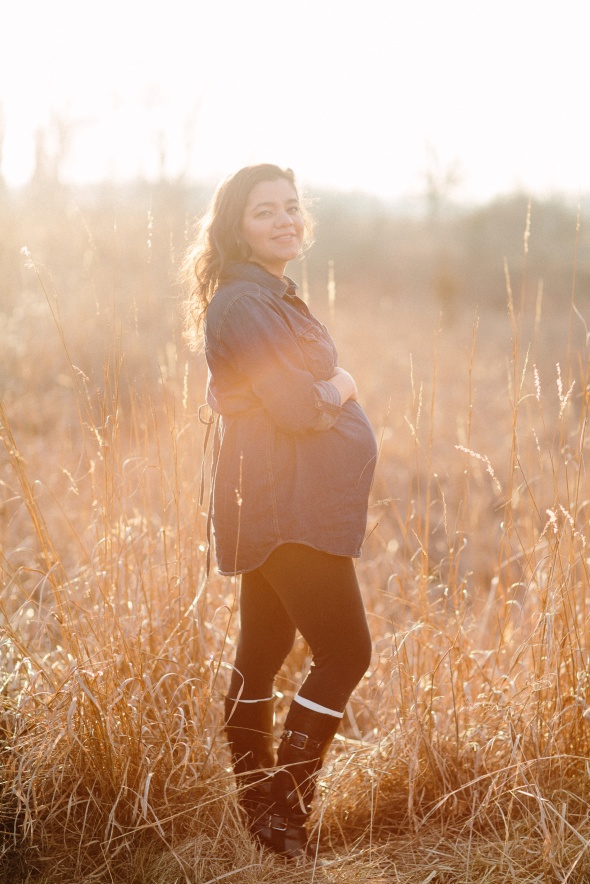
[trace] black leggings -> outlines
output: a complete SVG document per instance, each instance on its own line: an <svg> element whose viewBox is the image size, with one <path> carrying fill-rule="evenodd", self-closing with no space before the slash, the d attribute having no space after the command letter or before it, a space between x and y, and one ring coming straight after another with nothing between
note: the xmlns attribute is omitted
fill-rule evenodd
<svg viewBox="0 0 590 884"><path fill-rule="evenodd" d="M350 695L369 666L371 655L371 640L352 559L319 551L303 545L290 543L276 548L262 566L242 575L240 603L241 624L235 662L229 689L229 696L243 700L268 698L272 695L274 679L294 643L297 629L312 649L313 661L309 673L298 693L303 698L337 712L343 712Z"/></svg>

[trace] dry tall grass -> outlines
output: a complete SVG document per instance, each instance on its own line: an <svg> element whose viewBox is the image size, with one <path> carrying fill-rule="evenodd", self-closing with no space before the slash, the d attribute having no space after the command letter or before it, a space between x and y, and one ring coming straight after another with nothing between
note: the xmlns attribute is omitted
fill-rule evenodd
<svg viewBox="0 0 590 884"><path fill-rule="evenodd" d="M257 852L240 826L220 721L236 630L235 581L213 574L205 581L206 505L198 500L204 430L196 415L204 394L204 365L181 348L172 281L184 235L158 212L94 226L71 208L61 226L43 227L51 241L23 256L22 287L3 317L0 487L3 590L1 599L2 763L0 879L7 882L404 882L582 882L590 880L589 754L590 696L587 524L590 493L585 463L588 395L587 305L576 306L575 288L540 298L538 280L527 278L525 248L519 281L508 281L506 313L470 305L453 326L440 329L435 296L427 291L365 305L361 292L348 292L340 309L337 293L346 287L335 266L336 301L312 289L310 306L326 318L332 309L342 363L354 373L381 446L364 554L358 566L375 642L373 665L349 704L343 730L331 753L315 818L325 865L297 869ZM300 643L285 665L279 685L287 697L299 681L307 650ZM78 240L85 260L75 264L68 243Z"/></svg>

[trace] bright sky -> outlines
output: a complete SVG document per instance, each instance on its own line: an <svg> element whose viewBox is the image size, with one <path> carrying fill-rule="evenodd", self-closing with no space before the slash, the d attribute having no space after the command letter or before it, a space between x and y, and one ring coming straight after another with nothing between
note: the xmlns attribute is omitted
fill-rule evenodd
<svg viewBox="0 0 590 884"><path fill-rule="evenodd" d="M517 188L542 194L590 192L590 0L301 0L291 3L273 0L99 0L4 0L0 14L0 92L5 134L2 171L11 184L26 181L32 170L35 129L49 126L52 112L70 125L72 139L62 177L73 182L156 174L161 147L169 175L185 171L196 180L216 180L245 164L263 161L289 165L307 185L366 190L391 198L423 191L425 170L436 168L442 174L456 164L462 179L456 197L482 199Z"/></svg>

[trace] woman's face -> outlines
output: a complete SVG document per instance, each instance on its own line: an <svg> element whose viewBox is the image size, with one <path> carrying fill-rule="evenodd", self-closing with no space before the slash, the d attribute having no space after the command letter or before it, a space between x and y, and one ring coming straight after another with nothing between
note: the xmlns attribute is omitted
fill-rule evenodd
<svg viewBox="0 0 590 884"><path fill-rule="evenodd" d="M279 178L275 180L258 182L250 191L242 217L240 228L240 237L251 249L250 260L259 264L276 276L283 277L287 262L297 257L301 250L304 233L304 223L296 191L291 183L285 178Z"/></svg>

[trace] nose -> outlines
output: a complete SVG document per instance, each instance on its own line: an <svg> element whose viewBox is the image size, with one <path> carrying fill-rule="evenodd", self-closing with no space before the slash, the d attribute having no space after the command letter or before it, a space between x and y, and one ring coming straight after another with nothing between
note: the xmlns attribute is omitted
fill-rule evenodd
<svg viewBox="0 0 590 884"><path fill-rule="evenodd" d="M275 221L276 226L280 228L288 227L292 224L292 220L291 216L285 209L277 214Z"/></svg>

